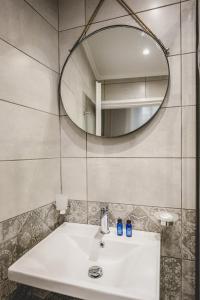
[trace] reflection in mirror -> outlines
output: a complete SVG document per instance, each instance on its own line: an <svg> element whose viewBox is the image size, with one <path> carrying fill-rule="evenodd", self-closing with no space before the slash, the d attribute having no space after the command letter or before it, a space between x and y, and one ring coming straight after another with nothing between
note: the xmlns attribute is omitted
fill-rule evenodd
<svg viewBox="0 0 200 300"><path fill-rule="evenodd" d="M98 136L111 137L120 136L131 132L139 128L149 121L156 113L160 107L165 97L168 85L169 77L168 63L165 55L159 45L150 36L137 28L121 25L104 28L90 35L79 43L70 54L64 67L61 79L60 91L63 104L67 114L75 124L85 131Z"/></svg>

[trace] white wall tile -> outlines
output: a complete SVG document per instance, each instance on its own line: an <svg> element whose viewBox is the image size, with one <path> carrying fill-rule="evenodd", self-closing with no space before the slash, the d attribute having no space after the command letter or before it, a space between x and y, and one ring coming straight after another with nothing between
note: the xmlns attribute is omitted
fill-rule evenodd
<svg viewBox="0 0 200 300"><path fill-rule="evenodd" d="M195 1L193 1L189 0L191 1L186 1L181 3L181 20L182 44L182 53L194 52L195 50L196 23L195 20L196 10Z"/></svg>
<svg viewBox="0 0 200 300"><path fill-rule="evenodd" d="M103 28L109 26L115 25L119 25L123 24L124 25L128 25L132 26L139 27L135 21L134 21L132 17L128 16L125 16L123 17L112 19L105 21L92 24L89 29L87 33L89 34L90 33L101 28Z"/></svg>
<svg viewBox="0 0 200 300"><path fill-rule="evenodd" d="M36 160L14 161L0 161L0 199L1 206L0 221L10 218L22 213L36 208L55 201L55 195L60 192L59 159L46 159L42 160Z"/></svg>
<svg viewBox="0 0 200 300"><path fill-rule="evenodd" d="M131 203L142 205L181 207L180 185L181 179L181 164L179 159L163 159L166 157L181 157L181 108L172 106L181 106L181 57L177 55L169 57L170 70L171 76L169 91L163 106L169 108L161 110L152 122L137 132L121 138L111 139L103 139L88 135L88 175L89 201L105 201ZM157 35L166 46L170 48L170 55L180 54L180 3L144 12L138 14ZM130 16L117 18L127 13L111 0L106 0L97 17L94 24L90 27L89 33L103 27L118 24L136 25ZM183 145L183 152L187 157L194 156L195 142L195 112L192 107L183 108ZM181 46L190 48L194 42L193 35L193 23L188 16L191 12L191 1L182 2L182 32L186 32ZM81 33L82 27L60 33L60 42L61 66L63 63L67 53ZM78 134L73 135L66 122L66 131L64 151L68 156L72 153L78 156L82 147L82 140ZM183 105L193 104L192 96L186 96L187 94L192 95L193 83L190 71L187 67L188 62L185 55L183 65L188 70L183 76ZM179 2L175 0L150 1L127 0L128 4L137 11L144 10ZM190 191L187 179L192 168L183 162L183 204L189 207L187 197ZM89 16L97 3L97 0L86 0L86 16L88 21ZM79 8L78 18L74 18L76 25L71 27L84 25L83 17ZM70 142L66 140L68 129L70 133ZM127 157L143 157L139 159L135 158L130 159ZM116 157L126 157L122 159ZM78 169L77 165L74 169ZM156 157L163 157L158 159Z"/></svg>
<svg viewBox="0 0 200 300"><path fill-rule="evenodd" d="M62 158L62 187L63 193L67 195L69 199L78 200L87 200L86 189L86 159L84 158Z"/></svg>
<svg viewBox="0 0 200 300"><path fill-rule="evenodd" d="M105 0L103 4L98 12L97 16L95 17L94 22L96 22L118 17L123 16L128 14L124 8L115 0ZM99 2L98 0L86 0L86 20L88 21Z"/></svg>
<svg viewBox="0 0 200 300"><path fill-rule="evenodd" d="M16 0L0 0L0 37L7 41L13 45L46 65L54 70L58 71L58 34L56 30L51 26L36 12L23 0L14 1Z"/></svg>
<svg viewBox="0 0 200 300"><path fill-rule="evenodd" d="M136 12L150 9L154 9L160 7L180 2L180 0L141 0L126 0L126 3L134 10L132 11L136 11Z"/></svg>
<svg viewBox="0 0 200 300"><path fill-rule="evenodd" d="M101 138L88 135L88 142L87 149L88 157L181 157L181 112L180 108L170 108L168 109L162 109L152 121L145 127L136 132L126 136L119 138L109 139L105 138Z"/></svg>
<svg viewBox="0 0 200 300"><path fill-rule="evenodd" d="M64 30L80 26L85 25L85 1L83 0L60 0L59 3L59 30Z"/></svg>
<svg viewBox="0 0 200 300"><path fill-rule="evenodd" d="M61 116L61 153L62 157L86 157L86 134L75 125L72 122L67 116L63 116L62 118Z"/></svg>
<svg viewBox="0 0 200 300"><path fill-rule="evenodd" d="M182 195L182 204L183 208L188 209L195 209L196 207L196 160L194 159L187 158L182 160L182 188L183 186Z"/></svg>
<svg viewBox="0 0 200 300"><path fill-rule="evenodd" d="M56 0L26 0L29 4L43 16L54 28L58 29L58 1Z"/></svg>
<svg viewBox="0 0 200 300"><path fill-rule="evenodd" d="M58 102L57 97L58 75L37 62L13 47L2 41L0 41L0 63L1 67L0 78L0 99L6 100L53 113L58 114Z"/></svg>
<svg viewBox="0 0 200 300"><path fill-rule="evenodd" d="M196 57L195 53L192 53L188 54L182 55L182 104L185 105L195 105L196 103Z"/></svg>
<svg viewBox="0 0 200 300"><path fill-rule="evenodd" d="M160 40L164 43L165 47L169 48L170 55L179 54L180 52L180 4L175 4L177 5L173 5L160 8L148 11L141 13L138 14L139 17L141 17L145 24L157 35Z"/></svg>
<svg viewBox="0 0 200 300"><path fill-rule="evenodd" d="M139 205L143 205L167 207L181 207L181 163L180 159L152 159L121 158L123 159L115 158L100 158L96 159L90 158L88 160L88 201L98 201L116 203L127 203Z"/></svg>
<svg viewBox="0 0 200 300"><path fill-rule="evenodd" d="M144 22L158 37L164 44L169 49L170 55L180 54L180 4L175 4L177 5L172 5L140 13L138 15ZM100 28L112 25L120 24L124 24L139 27L135 21L133 20L131 16L127 16L123 17L101 22L92 24L87 33L89 33Z"/></svg>
<svg viewBox="0 0 200 300"><path fill-rule="evenodd" d="M1 142L0 153L0 160L4 160L36 158L59 157L60 153L59 138L59 120L58 116L55 116L6 102L0 101L0 138Z"/></svg>
<svg viewBox="0 0 200 300"><path fill-rule="evenodd" d="M104 3L98 13L94 20L94 22L102 21L107 19L119 17L128 14L126 10L119 4L118 4L116 0L105 0ZM126 2L133 11L136 12L155 8L167 5L174 3L181 2L178 0L141 0L126 0ZM99 1L97 0L86 0L86 20L88 21Z"/></svg>
<svg viewBox="0 0 200 300"><path fill-rule="evenodd" d="M59 42L60 60L60 67L61 69L66 59L69 54L69 50L71 50L73 46L80 36L84 28L85 27L77 27L79 28L75 28L64 31L59 32Z"/></svg>
<svg viewBox="0 0 200 300"><path fill-rule="evenodd" d="M189 106L187 107L183 107L182 110L182 156L185 157L195 157L196 149L196 107L194 106Z"/></svg>

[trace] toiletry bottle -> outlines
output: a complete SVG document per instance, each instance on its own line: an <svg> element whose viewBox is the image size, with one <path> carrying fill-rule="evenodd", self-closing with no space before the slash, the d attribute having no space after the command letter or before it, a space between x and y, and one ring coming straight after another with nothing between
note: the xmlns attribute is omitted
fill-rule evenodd
<svg viewBox="0 0 200 300"><path fill-rule="evenodd" d="M117 234L118 236L122 236L123 234L123 226L122 219L118 219L117 222Z"/></svg>
<svg viewBox="0 0 200 300"><path fill-rule="evenodd" d="M132 227L131 220L127 220L126 227L126 236L128 237L132 237Z"/></svg>

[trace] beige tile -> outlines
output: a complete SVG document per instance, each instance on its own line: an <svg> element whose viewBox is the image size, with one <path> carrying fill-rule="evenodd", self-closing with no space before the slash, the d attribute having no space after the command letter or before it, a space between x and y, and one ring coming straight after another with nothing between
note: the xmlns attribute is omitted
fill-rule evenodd
<svg viewBox="0 0 200 300"><path fill-rule="evenodd" d="M54 70L58 71L58 34L56 30L51 26L23 0L0 0L0 4L1 8L0 13L0 37L2 38L21 50L38 60Z"/></svg>
<svg viewBox="0 0 200 300"><path fill-rule="evenodd" d="M1 67L0 78L0 99L6 100L53 113L58 114L57 86L58 84L58 75L54 72L48 69L11 46L4 42L0 40L0 63Z"/></svg>
<svg viewBox="0 0 200 300"><path fill-rule="evenodd" d="M190 106L186 107L183 107L182 110L182 156L185 157L195 157L196 149L196 124L196 110L195 106Z"/></svg>
<svg viewBox="0 0 200 300"><path fill-rule="evenodd" d="M136 132L120 138L115 138L111 139L101 138L88 135L88 142L87 149L89 157L181 157L181 108L169 108L167 109L161 109L156 116L148 125Z"/></svg>
<svg viewBox="0 0 200 300"><path fill-rule="evenodd" d="M167 5L168 5L180 2L180 0L146 0L126 0L126 2L133 10L137 12L137 11L141 11L151 9L153 9Z"/></svg>
<svg viewBox="0 0 200 300"><path fill-rule="evenodd" d="M182 160L182 204L183 208L188 209L195 209L196 205L196 161L197 160L188 158Z"/></svg>
<svg viewBox="0 0 200 300"><path fill-rule="evenodd" d="M154 159L146 158L142 159L132 158L88 158L88 201L98 201L116 203L125 203L129 204L154 206L179 208L181 205L181 164L180 159Z"/></svg>
<svg viewBox="0 0 200 300"><path fill-rule="evenodd" d="M1 204L0 221L13 217L27 211L52 202L55 200L55 194L60 193L60 169L59 167L60 163L59 159L46 159L42 160L36 160L14 161L0 161L0 192Z"/></svg>
<svg viewBox="0 0 200 300"><path fill-rule="evenodd" d="M26 0L29 4L43 16L54 28L58 29L58 1L56 0Z"/></svg>
<svg viewBox="0 0 200 300"><path fill-rule="evenodd" d="M64 63L66 59L69 54L69 50L71 50L73 46L80 36L84 28L85 27L79 27L77 28L70 29L68 30L59 32L59 42L60 60L60 68L62 68Z"/></svg>
<svg viewBox="0 0 200 300"><path fill-rule="evenodd" d="M142 18L142 19L148 27L149 26L152 31L157 35L160 40L164 43L165 47L169 48L170 55L175 54L179 54L180 52L180 4L176 4L176 5L167 6L165 7L156 9L141 13L137 15Z"/></svg>
<svg viewBox="0 0 200 300"><path fill-rule="evenodd" d="M59 30L64 30L80 26L85 25L85 1L83 0L75 0L77 1L71 0L60 0L59 3Z"/></svg>
<svg viewBox="0 0 200 300"><path fill-rule="evenodd" d="M128 14L124 8L119 4L118 4L116 0L105 0L98 13L94 20L94 22L96 22L118 17L123 16ZM98 0L86 0L86 20L88 21L99 2Z"/></svg>
<svg viewBox="0 0 200 300"><path fill-rule="evenodd" d="M112 19L105 21L92 24L89 29L87 33L89 34L90 33L101 28L108 27L106 26L119 25L128 25L132 26L139 27L136 22L132 19L133 18L129 16L125 16L123 17Z"/></svg>
<svg viewBox="0 0 200 300"><path fill-rule="evenodd" d="M75 125L72 122L67 116L62 116L61 119L61 153L62 157L86 157L86 134Z"/></svg>
<svg viewBox="0 0 200 300"><path fill-rule="evenodd" d="M181 106L181 58L178 54L178 56L173 56L168 58L170 71L169 85L167 94L165 100L163 104L164 107Z"/></svg>
<svg viewBox="0 0 200 300"><path fill-rule="evenodd" d="M108 19L122 16L127 14L126 10L119 4L114 0L105 0L105 1L94 21L96 22L98 21L102 21ZM137 12L167 5L179 2L179 0L156 0L158 1L150 0L126 0L126 2L129 6L134 12ZM88 21L98 3L98 0L86 0L86 20Z"/></svg>
<svg viewBox="0 0 200 300"><path fill-rule="evenodd" d="M181 4L181 19L182 43L182 53L193 52L195 51L196 24L195 19L196 12L195 1L186 1L182 3Z"/></svg>
<svg viewBox="0 0 200 300"><path fill-rule="evenodd" d="M196 103L196 58L195 53L190 53L192 54L188 54L182 55L182 104L185 105L195 105Z"/></svg>
<svg viewBox="0 0 200 300"><path fill-rule="evenodd" d="M60 153L59 138L59 117L20 106L6 102L0 101L0 138L1 142L0 153L0 160L37 158L58 157Z"/></svg>
<svg viewBox="0 0 200 300"><path fill-rule="evenodd" d="M169 50L171 55L180 54L180 4L175 4L177 5L168 6L157 9L144 12L137 14L145 23L158 37L165 45ZM87 33L89 33L100 28L112 25L121 24L135 26L139 27L133 19L129 16L124 16L126 17L117 18L110 20L93 24L91 26Z"/></svg>
<svg viewBox="0 0 200 300"><path fill-rule="evenodd" d="M84 158L63 158L62 161L62 185L63 193L67 195L69 199L74 200L85 200L87 199L86 190L86 159Z"/></svg>

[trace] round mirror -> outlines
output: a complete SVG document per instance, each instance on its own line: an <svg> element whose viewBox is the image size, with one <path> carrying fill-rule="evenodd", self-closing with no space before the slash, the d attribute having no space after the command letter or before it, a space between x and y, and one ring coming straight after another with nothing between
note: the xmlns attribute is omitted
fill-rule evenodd
<svg viewBox="0 0 200 300"><path fill-rule="evenodd" d="M94 32L86 37L74 47L67 59L63 68L60 84L60 93L63 105L69 118L79 127L86 132L97 136L110 137L115 137L127 134L136 130L145 124L153 118L159 109L164 99L167 92L169 80L169 68L167 59L162 49L150 35L139 29L134 27L123 25L117 25L104 28Z"/></svg>

